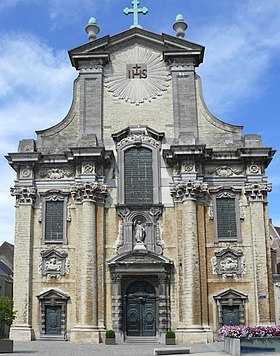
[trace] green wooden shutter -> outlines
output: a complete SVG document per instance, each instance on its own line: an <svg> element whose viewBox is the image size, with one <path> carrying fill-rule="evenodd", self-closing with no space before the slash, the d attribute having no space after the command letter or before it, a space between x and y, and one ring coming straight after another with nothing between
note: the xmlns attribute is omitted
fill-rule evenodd
<svg viewBox="0 0 280 356"><path fill-rule="evenodd" d="M63 235L64 213L64 201L46 201L45 218L45 240L63 240Z"/></svg>
<svg viewBox="0 0 280 356"><path fill-rule="evenodd" d="M218 236L219 240L226 239L226 240L231 239L237 239L236 213L235 198L216 198L216 208L217 224Z"/></svg>
<svg viewBox="0 0 280 356"><path fill-rule="evenodd" d="M125 203L130 205L153 204L153 180L152 157L152 151L144 147L138 147L140 148L133 147L125 152L124 159L124 165Z"/></svg>

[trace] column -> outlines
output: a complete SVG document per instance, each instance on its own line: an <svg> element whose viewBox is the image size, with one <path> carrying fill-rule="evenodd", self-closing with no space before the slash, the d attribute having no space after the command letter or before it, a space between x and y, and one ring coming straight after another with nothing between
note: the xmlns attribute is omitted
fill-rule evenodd
<svg viewBox="0 0 280 356"><path fill-rule="evenodd" d="M79 183L72 189L71 193L77 205L78 204L82 204L82 218L81 241L82 239L81 250L77 253L81 253L80 260L81 265L80 268L81 272L80 279L80 305L77 306L80 310L78 323L71 331L71 341L77 341L92 342L99 343L98 310L98 287L97 278L98 274L97 263L97 237L96 214L96 204L104 199L107 194L107 187L99 183L95 182L93 183Z"/></svg>
<svg viewBox="0 0 280 356"><path fill-rule="evenodd" d="M207 184L197 181L183 181L173 185L171 189L171 194L176 202L182 205L182 237L183 241L182 264L182 280L183 288L181 288L182 294L179 298L183 304L182 309L182 314L180 322L176 331L178 338L178 342L185 343L190 341L195 342L207 342L207 333L203 330L202 321L201 291L200 268L197 220L197 201L198 197L203 195L207 190Z"/></svg>
<svg viewBox="0 0 280 356"><path fill-rule="evenodd" d="M14 308L17 312L16 317L10 331L10 338L16 341L31 341L34 337L34 331L32 327L32 277L33 255L32 251L33 245L33 224L34 212L33 207L36 197L36 188L31 186L27 187L16 187L11 189L11 194L16 197L16 218L15 239L14 262L14 279L13 288Z"/></svg>
<svg viewBox="0 0 280 356"><path fill-rule="evenodd" d="M256 325L264 324L268 324L271 322L270 305L270 294L269 277L271 262L270 249L268 248L269 240L269 236L266 228L268 220L266 205L267 197L267 192L271 191L271 185L266 183L247 183L245 186L245 192L249 201L251 226L252 246L253 264L255 277L254 282L256 313Z"/></svg>

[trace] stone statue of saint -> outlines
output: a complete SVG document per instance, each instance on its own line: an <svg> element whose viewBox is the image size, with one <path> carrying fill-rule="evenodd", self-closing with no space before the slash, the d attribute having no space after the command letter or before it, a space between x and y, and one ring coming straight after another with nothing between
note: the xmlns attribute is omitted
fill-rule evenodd
<svg viewBox="0 0 280 356"><path fill-rule="evenodd" d="M136 243L143 243L145 239L146 234L145 229L146 228L142 225L140 221L135 221L134 224L135 231L135 235Z"/></svg>

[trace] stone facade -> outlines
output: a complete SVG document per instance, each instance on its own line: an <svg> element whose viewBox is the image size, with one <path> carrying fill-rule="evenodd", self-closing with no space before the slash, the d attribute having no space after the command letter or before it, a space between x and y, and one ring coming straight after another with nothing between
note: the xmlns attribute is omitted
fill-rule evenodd
<svg viewBox="0 0 280 356"><path fill-rule="evenodd" d="M208 110L203 99L200 79L194 70L203 61L204 47L169 35L158 35L136 27L114 36L106 36L69 51L71 62L79 74L75 82L73 103L67 117L55 126L37 133L37 140L21 140L17 152L8 154L7 159L17 174L15 186L10 190L16 199L14 294L17 317L11 330L13 340L27 340L43 338L57 338L98 343L104 340L105 330L114 328L118 342L128 342L134 338L164 341L165 331L175 329L178 343L212 341L222 324L266 324L274 322L274 310L267 209L267 193L271 191L265 172L275 152L270 148L263 147L259 135L242 135L242 127L231 125L217 119Z"/></svg>

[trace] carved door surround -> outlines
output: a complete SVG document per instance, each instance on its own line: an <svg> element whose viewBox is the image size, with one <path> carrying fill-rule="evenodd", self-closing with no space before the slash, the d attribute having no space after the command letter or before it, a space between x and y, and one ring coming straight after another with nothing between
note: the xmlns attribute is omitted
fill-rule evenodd
<svg viewBox="0 0 280 356"><path fill-rule="evenodd" d="M150 332L150 336L159 336L164 334L170 327L170 278L173 265L173 262L167 258L156 254L147 250L134 250L116 256L108 262L111 275L112 285L112 318L113 328L122 341L128 337L127 313L127 309L130 305L126 294L130 287L134 283L141 283L151 285L155 292L155 305L149 305L147 310L144 308L148 314L153 310L156 319L154 321L156 330L155 333ZM143 333L138 336L144 336Z"/></svg>
<svg viewBox="0 0 280 356"><path fill-rule="evenodd" d="M239 325L245 325L245 303L248 299L248 296L242 293L232 289L228 289L228 290L221 293L213 297L216 301L217 305L218 317L218 328L222 327L227 321L223 319L227 317L229 321L229 314L233 315L232 316L231 320L235 320L238 318Z"/></svg>
<svg viewBox="0 0 280 356"><path fill-rule="evenodd" d="M67 302L70 297L68 295L54 289L51 289L45 292L44 292L37 296L40 304L40 314L41 318L40 337L45 338L66 339L67 337L66 333L67 329L66 322L67 318ZM60 320L56 320L59 316Z"/></svg>

